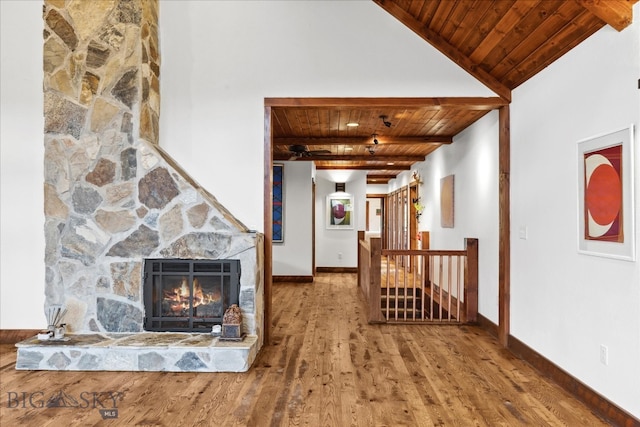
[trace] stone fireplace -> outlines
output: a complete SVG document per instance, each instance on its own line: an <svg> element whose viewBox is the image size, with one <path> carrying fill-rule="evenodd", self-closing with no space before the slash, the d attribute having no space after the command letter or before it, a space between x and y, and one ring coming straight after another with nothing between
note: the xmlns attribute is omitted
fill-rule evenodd
<svg viewBox="0 0 640 427"><path fill-rule="evenodd" d="M105 348L104 339L115 340L135 334L145 334L144 340L129 338L129 342L158 342L144 332L145 312L143 286L146 259L162 260L179 259L193 264L205 260L236 260L240 273L237 296L243 319L242 328L253 356L262 345L263 309L263 236L249 230L180 167L158 144L160 58L158 36L158 0L106 0L98 2L46 0L44 4L44 101L46 281L46 307L63 306L67 311L64 319L69 333L83 337L85 343L97 341ZM68 353L62 353L69 362L46 362L55 350L38 350L42 358L31 355L20 365L22 369L93 369L85 362L98 354L83 353L75 358L90 357L80 364ZM125 363L126 369L148 369L150 365L163 370L180 357L168 354L162 363ZM217 370L211 354L198 359L207 367L195 370ZM173 333L173 341L184 343L192 338ZM199 347L216 347L214 343L197 339ZM160 340L166 348L169 335ZM96 363L109 370L110 363ZM19 352L35 351L19 348Z"/></svg>

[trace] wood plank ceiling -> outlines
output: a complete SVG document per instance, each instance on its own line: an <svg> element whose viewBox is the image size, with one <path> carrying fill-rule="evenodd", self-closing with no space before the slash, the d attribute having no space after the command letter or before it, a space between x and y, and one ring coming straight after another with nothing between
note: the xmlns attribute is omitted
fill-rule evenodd
<svg viewBox="0 0 640 427"><path fill-rule="evenodd" d="M497 94L494 98L360 99L309 99L296 106L272 104L273 160L315 161L317 169L350 169L367 170L367 183L386 183L404 170L408 170L442 145L451 143L455 136L490 111L511 102L511 91L542 70L604 26L609 25L619 32L632 23L632 6L639 0L372 0L377 4ZM349 122L359 126L350 127Z"/></svg>

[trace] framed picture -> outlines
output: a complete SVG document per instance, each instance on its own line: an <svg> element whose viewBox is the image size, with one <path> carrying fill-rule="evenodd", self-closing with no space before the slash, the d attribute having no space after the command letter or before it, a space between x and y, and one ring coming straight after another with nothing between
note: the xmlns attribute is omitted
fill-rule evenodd
<svg viewBox="0 0 640 427"><path fill-rule="evenodd" d="M331 195L327 196L326 205L326 224L328 229L353 229L354 227L353 196L343 194L338 195Z"/></svg>
<svg viewBox="0 0 640 427"><path fill-rule="evenodd" d="M441 227L446 228L454 228L454 221L455 203L454 198L455 194L454 181L454 175L450 175L441 179L441 191L440 195L441 203Z"/></svg>
<svg viewBox="0 0 640 427"><path fill-rule="evenodd" d="M282 243L284 240L284 164L273 164L273 192L272 209L273 207L272 216L272 243Z"/></svg>
<svg viewBox="0 0 640 427"><path fill-rule="evenodd" d="M631 261L635 261L635 226L634 221L635 209L634 202L633 125L621 129L578 141L578 252L586 254L614 258Z"/></svg>

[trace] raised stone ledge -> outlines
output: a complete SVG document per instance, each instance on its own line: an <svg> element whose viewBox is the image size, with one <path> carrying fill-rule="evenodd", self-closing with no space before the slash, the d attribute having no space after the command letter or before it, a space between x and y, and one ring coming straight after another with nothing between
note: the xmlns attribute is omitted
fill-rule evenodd
<svg viewBox="0 0 640 427"><path fill-rule="evenodd" d="M160 332L145 332L132 334L67 334L63 340L39 340L34 337L16 344L17 350L16 370L92 371L156 371L179 372L245 372L249 369L256 357L258 349L256 336L247 336L240 342L223 341L209 334Z"/></svg>

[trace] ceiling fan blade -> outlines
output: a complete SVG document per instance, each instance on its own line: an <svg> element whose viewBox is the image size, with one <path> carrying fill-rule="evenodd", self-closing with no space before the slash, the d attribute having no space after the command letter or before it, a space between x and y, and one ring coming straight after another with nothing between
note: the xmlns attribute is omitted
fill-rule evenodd
<svg viewBox="0 0 640 427"><path fill-rule="evenodd" d="M331 151L329 150L312 150L308 151L309 155L318 155L327 154L331 154Z"/></svg>

